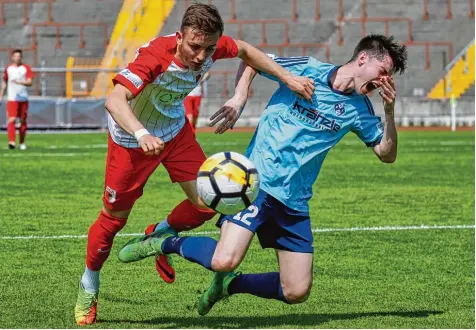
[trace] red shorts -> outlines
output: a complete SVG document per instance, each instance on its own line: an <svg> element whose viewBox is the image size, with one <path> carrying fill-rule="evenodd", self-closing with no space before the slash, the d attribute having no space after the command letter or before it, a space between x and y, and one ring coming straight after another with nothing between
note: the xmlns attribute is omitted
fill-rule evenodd
<svg viewBox="0 0 476 330"><path fill-rule="evenodd" d="M199 112L201 100L201 96L187 96L185 99L184 103L186 116L188 117L190 116L197 117L199 116Z"/></svg>
<svg viewBox="0 0 476 330"><path fill-rule="evenodd" d="M157 156L150 156L146 155L141 148L127 148L115 143L109 134L108 143L108 150L106 163L105 186L103 200L106 206L115 211L131 209L138 198L142 196L144 187L149 177L159 165L162 163L168 172L172 182L182 182L196 180L199 169L206 157L195 137L191 127L187 122L177 136L173 139L165 144L164 150Z"/></svg>
<svg viewBox="0 0 476 330"><path fill-rule="evenodd" d="M21 120L25 120L27 117L28 105L28 101L7 101L6 108L7 112L7 116L10 117L20 118Z"/></svg>

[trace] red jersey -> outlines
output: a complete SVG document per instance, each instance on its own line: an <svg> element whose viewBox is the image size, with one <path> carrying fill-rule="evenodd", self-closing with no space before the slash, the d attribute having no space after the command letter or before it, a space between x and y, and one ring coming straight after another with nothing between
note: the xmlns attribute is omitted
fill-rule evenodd
<svg viewBox="0 0 476 330"><path fill-rule="evenodd" d="M232 58L238 56L238 48L233 39L227 36L222 36L219 40L215 53L206 60L198 72L185 67L175 56L177 43L175 34L163 37L157 37L137 50L135 59L112 80L114 84L120 83L129 89L135 97L131 102L131 107L137 118L151 134L160 138L165 142L169 141L175 137L185 124L185 115L183 101L188 94L200 83L200 79L211 67L216 60L226 58ZM108 124L110 133L113 141L125 147L132 148L138 147L137 141L117 124L109 113L108 115Z"/></svg>

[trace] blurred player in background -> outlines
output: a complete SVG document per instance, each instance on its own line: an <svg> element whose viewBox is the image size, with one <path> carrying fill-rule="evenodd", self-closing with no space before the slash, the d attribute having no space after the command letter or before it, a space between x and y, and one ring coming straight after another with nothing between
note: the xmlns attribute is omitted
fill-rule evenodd
<svg viewBox="0 0 476 330"><path fill-rule="evenodd" d="M392 76L396 72L404 73L407 56L406 48L395 42L393 38L379 35L371 35L362 39L356 47L350 61L341 66L320 62L312 57L272 58L293 74L308 77L314 81L315 87L311 102L298 98L274 76L260 72L266 77L279 83L279 88L273 95L261 118L257 129L248 147L246 155L255 164L260 176L260 191L258 197L249 208L235 215L221 216L217 224L221 228L219 241L208 237L178 236L170 232L156 233L131 240L119 253L119 259L124 262L136 261L157 253L168 254L177 254L208 269L216 272L212 284L198 300L198 311L201 316L207 314L216 302L231 295L243 293L293 304L306 301L311 289L313 278L313 238L308 203L312 196L312 189L327 153L349 132L355 133L377 156L382 162L393 163L397 155L397 135L394 117L394 109L396 94ZM223 132L234 125L246 101L250 84L258 71L242 64L239 69L237 91L233 99L240 106L220 109L212 118L211 126L221 122L216 132ZM279 271L261 274L248 274L234 273L246 254L256 232L262 248L274 248L277 256ZM372 105L366 94L377 88L383 101L385 116L384 123L375 115Z"/></svg>
<svg viewBox="0 0 476 330"><path fill-rule="evenodd" d="M200 83L200 79L218 59L238 57L251 66L277 77L292 91L310 100L314 88L311 80L293 75L256 48L242 41L223 36L223 21L215 5L193 4L185 11L180 29L175 35L155 38L138 50L136 58L113 79L114 87L105 104L108 114L109 138L106 166L103 206L98 217L89 229L85 270L81 278L75 310L75 318L78 325L92 324L96 321L100 271L110 252L115 235L124 227L136 200L141 197L145 185L149 177L159 165L163 164L169 174L171 181L179 183L187 198L176 207L160 225L146 229L158 232L181 231L198 227L216 215L199 200L196 189L196 181L198 170L206 158L185 116L183 103L186 96ZM157 268L162 277L173 276L173 270L166 260L159 258Z"/></svg>
<svg viewBox="0 0 476 330"><path fill-rule="evenodd" d="M210 74L208 71L201 79L200 84L189 93L184 102L185 109L185 113L190 124L192 128L193 132L195 132L196 126L200 112L200 106L202 98L204 95L204 86L205 82L210 78Z"/></svg>
<svg viewBox="0 0 476 330"><path fill-rule="evenodd" d="M6 102L7 119L8 147L13 150L16 146L16 132L15 123L17 117L20 121L20 150L26 150L26 146L25 142L27 127L28 97L27 87L32 85L33 77L34 77L30 66L23 63L22 60L22 51L18 49L13 51L11 59L12 63L7 66L4 71L2 84L0 92L0 100L3 100L6 90L7 94L7 104Z"/></svg>

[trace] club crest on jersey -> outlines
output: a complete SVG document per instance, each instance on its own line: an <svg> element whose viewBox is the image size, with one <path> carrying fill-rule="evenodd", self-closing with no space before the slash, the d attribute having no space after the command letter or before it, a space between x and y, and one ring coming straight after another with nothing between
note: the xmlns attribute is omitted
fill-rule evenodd
<svg viewBox="0 0 476 330"><path fill-rule="evenodd" d="M337 116L343 116L341 115L345 114L345 106L344 102L341 102L334 105L334 109Z"/></svg>
<svg viewBox="0 0 476 330"><path fill-rule="evenodd" d="M111 188L108 186L106 186L105 196L109 203L114 203L116 199L116 191Z"/></svg>

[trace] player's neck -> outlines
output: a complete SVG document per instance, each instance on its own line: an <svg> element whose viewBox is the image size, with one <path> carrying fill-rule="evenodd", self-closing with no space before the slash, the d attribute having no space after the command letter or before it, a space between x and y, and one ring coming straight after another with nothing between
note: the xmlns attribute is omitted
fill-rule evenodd
<svg viewBox="0 0 476 330"><path fill-rule="evenodd" d="M174 57L177 61L176 62L177 65L182 68L187 68L188 70L188 66L185 65L185 61L186 62L183 58L182 54L178 45L177 44L176 50L174 56Z"/></svg>
<svg viewBox="0 0 476 330"><path fill-rule="evenodd" d="M332 75L330 79L333 89L340 91L346 94L351 94L355 89L355 84L352 66L350 65L353 63L347 63L336 70Z"/></svg>
<svg viewBox="0 0 476 330"><path fill-rule="evenodd" d="M178 60L174 62L180 67L183 68L188 68L185 64L184 66L184 62L178 52L178 50L174 56L174 59Z"/></svg>

